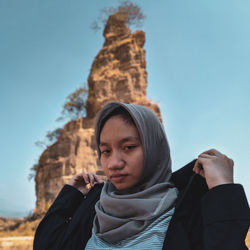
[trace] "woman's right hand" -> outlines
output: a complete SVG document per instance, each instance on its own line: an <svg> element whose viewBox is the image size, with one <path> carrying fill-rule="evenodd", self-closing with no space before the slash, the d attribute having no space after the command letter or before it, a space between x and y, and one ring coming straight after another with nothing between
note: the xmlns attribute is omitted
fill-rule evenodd
<svg viewBox="0 0 250 250"><path fill-rule="evenodd" d="M93 187L95 183L101 184L105 182L99 177L95 174L90 172L91 173L86 173L82 172L75 175L70 179L69 184L70 185L78 189L83 195L87 195L87 194L92 187Z"/></svg>

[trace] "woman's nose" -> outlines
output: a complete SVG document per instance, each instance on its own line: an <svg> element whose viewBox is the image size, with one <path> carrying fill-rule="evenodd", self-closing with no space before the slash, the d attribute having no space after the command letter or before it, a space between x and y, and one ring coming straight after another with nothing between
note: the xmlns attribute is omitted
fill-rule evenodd
<svg viewBox="0 0 250 250"><path fill-rule="evenodd" d="M108 168L112 170L116 169L120 169L123 168L125 163L122 157L121 153L117 152L112 152L112 154L110 156L108 164Z"/></svg>

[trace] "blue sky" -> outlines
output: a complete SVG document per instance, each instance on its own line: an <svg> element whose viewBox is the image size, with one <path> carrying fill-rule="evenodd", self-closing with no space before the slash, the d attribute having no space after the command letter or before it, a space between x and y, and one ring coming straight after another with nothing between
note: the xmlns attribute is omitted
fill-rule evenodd
<svg viewBox="0 0 250 250"><path fill-rule="evenodd" d="M146 32L146 41L145 45L148 76L147 97L160 105L166 131L170 143L174 170L189 162L205 149L216 148L235 160L235 182L243 183L249 200L250 194L249 178L250 174L250 48L250 0L224 0L218 1L186 0L136 0L147 17L141 29ZM0 187L0 217L6 209L11 213L29 211L35 207L35 195L34 182L27 179L30 167L35 163L42 151L33 144L38 140L43 140L47 131L64 125L55 121L59 116L66 96L86 81L94 58L103 45L104 39L101 31L94 33L89 26L103 7L116 6L119 2L115 0L21 0L0 0L0 112L1 116L0 143L1 164Z"/></svg>

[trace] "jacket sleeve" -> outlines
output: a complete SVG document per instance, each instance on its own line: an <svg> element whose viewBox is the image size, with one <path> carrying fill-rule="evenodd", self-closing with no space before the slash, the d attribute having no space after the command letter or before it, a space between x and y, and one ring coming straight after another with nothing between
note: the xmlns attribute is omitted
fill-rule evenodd
<svg viewBox="0 0 250 250"><path fill-rule="evenodd" d="M72 218L79 205L83 202L84 198L83 194L75 188L69 185L65 185L62 189L57 197L40 223L36 231L33 248L34 250L55 249L59 249L59 244L61 243L66 232L69 224L69 222Z"/></svg>
<svg viewBox="0 0 250 250"><path fill-rule="evenodd" d="M250 212L249 207L245 193L243 187L239 184L224 184L215 187L207 192L207 193L202 200L202 209L204 228L204 250L247 250L247 247L245 245L245 239L249 228L250 222Z"/></svg>

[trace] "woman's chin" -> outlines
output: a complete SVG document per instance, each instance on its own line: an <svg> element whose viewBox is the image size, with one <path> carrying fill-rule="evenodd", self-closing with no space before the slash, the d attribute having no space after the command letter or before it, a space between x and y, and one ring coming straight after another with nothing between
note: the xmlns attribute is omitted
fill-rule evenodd
<svg viewBox="0 0 250 250"><path fill-rule="evenodd" d="M115 187L117 190L122 191L127 190L133 187L135 185L128 184L130 183L127 183L123 182L125 183L119 182L121 183L116 183L112 182L112 183Z"/></svg>

